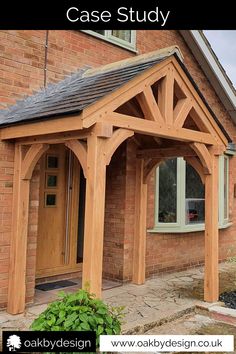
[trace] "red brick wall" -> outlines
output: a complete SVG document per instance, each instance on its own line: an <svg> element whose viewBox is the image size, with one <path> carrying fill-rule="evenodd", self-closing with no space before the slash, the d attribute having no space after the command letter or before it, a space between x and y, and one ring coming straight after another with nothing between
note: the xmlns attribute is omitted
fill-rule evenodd
<svg viewBox="0 0 236 354"><path fill-rule="evenodd" d="M117 150L113 156L110 165L107 167L106 182L105 218L104 233L104 244L103 267L103 278L116 279L123 280L123 268L124 238L125 216L126 218L125 209L125 203L126 155L126 144L122 144Z"/></svg>
<svg viewBox="0 0 236 354"><path fill-rule="evenodd" d="M48 31L48 41L47 60L45 64L45 51L46 31L0 31L0 109L12 104L17 100L44 86L46 67L46 83L55 82L86 65L93 67L135 56L135 53L129 51L78 31ZM135 165L135 146L131 143L122 145L115 154L107 171L106 219L105 225L104 266L104 276L109 278L116 279L130 280L132 275L132 254L134 229ZM196 264L202 263L204 253L202 233L179 234L151 234L147 233L147 276L164 271L169 271ZM137 49L139 54L178 44L183 53L186 66L213 110L233 139L236 140L236 129L207 79L186 45L178 31L149 31L139 30L137 34ZM12 187L13 173L14 147L12 143L0 143L0 303L3 307L6 303L7 285L9 258L9 248L11 232ZM30 218L27 260L27 296L30 301L33 295L37 229L37 208L38 178L36 169L31 185ZM232 158L230 165L230 217L234 224L230 228L220 232L220 258L223 259L230 255L235 254L236 236L236 224L235 199L233 195L233 186L236 181L236 159ZM148 214L148 227L153 227L154 204L153 181L149 185Z"/></svg>

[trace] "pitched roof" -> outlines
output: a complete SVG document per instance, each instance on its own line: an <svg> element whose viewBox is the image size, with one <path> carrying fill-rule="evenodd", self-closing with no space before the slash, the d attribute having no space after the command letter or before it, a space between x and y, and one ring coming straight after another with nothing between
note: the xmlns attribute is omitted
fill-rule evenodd
<svg viewBox="0 0 236 354"><path fill-rule="evenodd" d="M20 101L15 105L9 108L8 110L0 111L0 126L5 126L7 125L48 118L52 116L58 116L58 115L78 113L101 98L117 89L139 74L165 59L165 57L154 59L142 63L138 63L106 72L96 73L87 77L83 77L84 70L74 74L68 78L41 91L34 95L29 97L24 100Z"/></svg>
<svg viewBox="0 0 236 354"><path fill-rule="evenodd" d="M103 67L92 69L85 68L65 79L55 84L53 84L35 94L17 102L17 103L6 110L0 110L0 128L2 127L36 121L41 121L56 118L63 115L79 114L86 108L105 96L111 93L146 70L163 61L172 55L174 55L210 112L221 129L230 142L231 139L213 112L182 61L183 59L180 49L176 46L172 46L160 50L106 65Z"/></svg>
<svg viewBox="0 0 236 354"><path fill-rule="evenodd" d="M90 105L94 103L106 95L114 91L139 74L165 59L171 55L176 54L182 61L182 54L180 50L177 46L172 46L166 48L123 60L100 67L96 68L84 68L64 80L57 83L49 85L46 89L43 89L37 93L17 102L16 104L4 110L0 110L0 126L2 127L56 117L60 115L73 114L77 114Z"/></svg>

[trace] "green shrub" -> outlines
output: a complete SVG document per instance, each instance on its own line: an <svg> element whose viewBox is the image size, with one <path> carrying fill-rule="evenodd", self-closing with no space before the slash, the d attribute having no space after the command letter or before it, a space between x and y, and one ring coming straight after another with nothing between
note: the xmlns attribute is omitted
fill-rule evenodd
<svg viewBox="0 0 236 354"><path fill-rule="evenodd" d="M63 292L59 293L60 299L49 304L46 310L39 315L39 317L34 320L31 326L31 330L46 331L96 331L96 346L99 347L99 335L107 335L120 334L121 330L121 320L123 317L123 311L124 307L111 307L85 290L80 290L75 293L65 293Z"/></svg>

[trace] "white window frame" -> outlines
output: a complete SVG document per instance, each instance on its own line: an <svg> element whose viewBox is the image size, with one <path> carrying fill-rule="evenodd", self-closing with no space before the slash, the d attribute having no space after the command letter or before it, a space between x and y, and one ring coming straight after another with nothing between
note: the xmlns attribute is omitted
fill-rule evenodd
<svg viewBox="0 0 236 354"><path fill-rule="evenodd" d="M92 36L99 38L103 40L119 46L123 48L127 49L134 52L137 52L136 47L136 31L134 30L130 30L131 32L131 42L126 41L112 35L112 30L104 30L104 35L96 32L92 30L82 30L82 32L84 32Z"/></svg>
<svg viewBox="0 0 236 354"><path fill-rule="evenodd" d="M186 224L186 213L185 206L186 194L186 187L185 183L186 179L186 161L182 158L177 158L177 219L175 223L167 223L159 222L158 218L159 212L159 168L156 169L156 178L155 201L155 209L154 228L148 230L148 232L155 233L186 233L199 231L203 231L205 228L205 223L194 224ZM229 227L232 223L229 222L229 156L223 155L219 157L219 228L224 228ZM225 158L227 162L227 179L226 183L227 187L227 218L224 217L224 162Z"/></svg>

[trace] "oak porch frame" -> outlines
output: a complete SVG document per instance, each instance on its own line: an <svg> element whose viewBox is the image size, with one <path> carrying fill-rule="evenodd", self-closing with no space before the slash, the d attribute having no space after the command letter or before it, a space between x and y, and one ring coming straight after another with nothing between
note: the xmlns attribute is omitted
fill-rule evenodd
<svg viewBox="0 0 236 354"><path fill-rule="evenodd" d="M147 185L150 174L159 163L167 158L182 156L197 170L205 184L206 207L205 228L205 274L204 297L206 301L216 301L218 297L218 184L217 167L218 155L226 149L227 140L174 57L165 61L155 66L83 111L82 115L29 124L27 129L23 126L8 127L1 130L1 140L16 139L14 174L13 211L13 229L10 266L8 306L8 312L14 314L23 312L25 307L25 291L26 257L29 199L29 186L34 166L40 157L47 149L50 144L63 143L74 152L80 163L86 179L85 231L83 271L82 278L83 286L89 287L90 291L101 297L104 220L106 168L113 154L121 143L135 134L143 134L153 137L169 139L186 144L182 148L175 147L161 149L157 147L155 151L137 151L136 174L135 227L133 261L133 283L142 284L145 280L146 226L147 198ZM121 105L136 96L144 115L144 119L120 113L116 111ZM193 118L199 125L200 131L183 128L183 126L191 108L194 113ZM176 81L186 97L181 99L175 107L170 103ZM151 85L160 80L158 99L154 97ZM29 151L24 152L26 146Z"/></svg>

